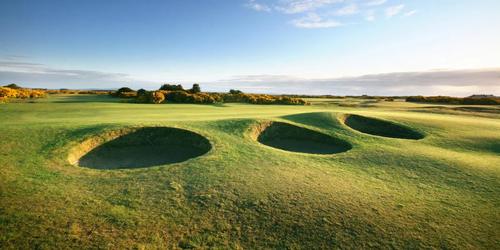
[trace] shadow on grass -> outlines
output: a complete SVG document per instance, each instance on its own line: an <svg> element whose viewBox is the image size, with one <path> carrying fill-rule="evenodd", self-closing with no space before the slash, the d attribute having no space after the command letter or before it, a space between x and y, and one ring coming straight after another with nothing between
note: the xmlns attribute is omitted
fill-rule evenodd
<svg viewBox="0 0 500 250"><path fill-rule="evenodd" d="M114 97L107 95L69 95L59 96L55 95L57 96L52 96L49 100L50 102L55 103L88 103L92 102L107 103L114 103L129 102L130 100L131 99L126 99Z"/></svg>
<svg viewBox="0 0 500 250"><path fill-rule="evenodd" d="M142 168L181 162L200 156L208 152L211 148L211 144L205 137L190 131L175 128L159 127L151 127L147 128L141 128L130 133L123 135L94 148L80 158L78 162L79 166L97 169L113 169Z"/></svg>
<svg viewBox="0 0 500 250"><path fill-rule="evenodd" d="M351 128L360 132L373 135L387 137L391 138L408 139L418 140L424 138L423 134L411 128L384 120L356 115L351 114L345 117L344 123Z"/></svg>
<svg viewBox="0 0 500 250"><path fill-rule="evenodd" d="M349 143L343 140L315 131L304 128L281 122L273 122L265 126L263 126L256 140L265 145L276 148L288 151L315 154L332 154L345 152L351 149L352 147Z"/></svg>

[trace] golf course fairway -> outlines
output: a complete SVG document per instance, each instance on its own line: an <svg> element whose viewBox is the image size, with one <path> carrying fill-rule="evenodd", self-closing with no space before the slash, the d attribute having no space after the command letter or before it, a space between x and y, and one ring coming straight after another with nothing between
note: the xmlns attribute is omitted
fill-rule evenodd
<svg viewBox="0 0 500 250"><path fill-rule="evenodd" d="M159 249L252 249L385 248L498 249L500 241L500 108L494 105L487 113L469 106L418 104L397 100L392 102L357 99L307 99L312 105L300 106L236 104L201 105L189 104L135 104L107 96L89 95L53 95L36 101L0 104L0 248L33 249L59 248Z"/></svg>

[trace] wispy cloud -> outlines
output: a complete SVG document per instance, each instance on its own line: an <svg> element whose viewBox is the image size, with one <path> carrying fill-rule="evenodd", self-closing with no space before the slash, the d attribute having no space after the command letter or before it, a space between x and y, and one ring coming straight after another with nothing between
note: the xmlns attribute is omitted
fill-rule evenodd
<svg viewBox="0 0 500 250"><path fill-rule="evenodd" d="M23 86L35 87L62 88L115 88L127 84L138 84L136 79L133 79L129 74L97 71L92 70L66 69L53 68L42 64L28 62L10 61L0 61L0 84L17 83ZM152 84L148 81L141 81L146 84Z"/></svg>
<svg viewBox="0 0 500 250"><path fill-rule="evenodd" d="M311 11L330 5L343 2L345 0L287 0L283 1L279 1L279 2L276 6L277 10L287 14L293 14L306 12Z"/></svg>
<svg viewBox="0 0 500 250"><path fill-rule="evenodd" d="M367 6L377 6L385 4L388 1L386 0L370 0L372 1L368 1L364 4Z"/></svg>
<svg viewBox="0 0 500 250"><path fill-rule="evenodd" d="M406 6L403 4L399 4L401 5L397 5L386 8L385 12L386 16L387 17L389 18L399 14L404 8Z"/></svg>
<svg viewBox="0 0 500 250"><path fill-rule="evenodd" d="M256 2L256 0L250 0L244 5L248 8L252 9L256 11L271 12L271 7L268 6L268 5Z"/></svg>
<svg viewBox="0 0 500 250"><path fill-rule="evenodd" d="M355 4L350 4L341 8L336 11L335 10L335 15L340 16L344 16L351 15L355 14L359 12L359 9L357 5Z"/></svg>
<svg viewBox="0 0 500 250"><path fill-rule="evenodd" d="M365 20L370 22L375 21L376 17L375 16L375 10L369 10L367 11L366 11L364 16Z"/></svg>
<svg viewBox="0 0 500 250"><path fill-rule="evenodd" d="M500 95L500 85L498 85L498 79L500 79L500 68L495 68L491 69L459 70L443 70L416 72L400 72L381 74L376 74L353 77L311 79L282 75L257 75L237 76L233 78L207 84L210 88L219 89L223 89L236 86L244 91L263 93L319 94L354 95L360 95L364 94L375 95L439 95L466 96L479 93Z"/></svg>
<svg viewBox="0 0 500 250"><path fill-rule="evenodd" d="M368 22L372 22L376 20L376 12L386 13L384 15L388 18L401 14L405 6L404 4L387 6L388 0L247 0L245 6L250 9L261 12L266 12L284 15L291 16L289 23L298 28L316 28L333 28L341 26L344 23L359 23L352 19L357 18ZM408 16L414 15L416 11L406 11L403 15Z"/></svg>
<svg viewBox="0 0 500 250"><path fill-rule="evenodd" d="M298 19L295 19L291 21L294 26L301 28L307 28L311 29L322 28L328 28L341 26L342 24L332 19L325 19L314 13L310 13L306 16Z"/></svg>
<svg viewBox="0 0 500 250"><path fill-rule="evenodd" d="M264 93L321 94L354 95L368 94L373 95L441 95L464 96L480 93L500 95L500 86L497 82L500 78L500 67L491 69L459 70L440 70L417 72L400 72L381 74L375 74L351 77L311 79L287 75L271 75L267 74L255 75L240 75L214 82L200 82L207 91L227 91L233 87L247 92ZM52 68L42 64L27 62L6 61L0 61L0 84L17 83L22 86L31 87L66 88L95 89L116 88L124 86L135 88L142 88L155 89L159 86L158 82L136 79L129 74L88 70Z"/></svg>
<svg viewBox="0 0 500 250"><path fill-rule="evenodd" d="M405 17L409 17L412 16L418 12L417 10L413 10L409 11L403 14Z"/></svg>

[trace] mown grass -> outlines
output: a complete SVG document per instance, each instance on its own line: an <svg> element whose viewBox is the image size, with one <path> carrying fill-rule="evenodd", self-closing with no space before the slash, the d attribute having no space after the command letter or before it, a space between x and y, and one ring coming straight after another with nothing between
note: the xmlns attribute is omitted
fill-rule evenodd
<svg viewBox="0 0 500 250"><path fill-rule="evenodd" d="M0 248L9 248L301 248L474 248L493 249L499 246L500 196L500 119L492 114L486 117L452 110L445 113L423 112L429 105L388 102L365 103L361 100L345 100L350 105L342 105L342 99L331 102L314 101L312 106L270 106L235 104L217 105L160 105L119 103L105 96L64 96L38 100L34 103L11 103L0 105ZM191 130L209 139L213 147L206 155L185 162L148 168L120 170L100 170L75 167L67 162L69 150L85 139L105 131L127 126L170 126ZM330 155L292 153L262 145L252 137L252 126L269 120L291 123L347 141L354 147L347 152ZM345 126L339 118L345 114L355 114L392 121L415 129L425 134L425 138L417 141L388 138L359 133Z"/></svg>

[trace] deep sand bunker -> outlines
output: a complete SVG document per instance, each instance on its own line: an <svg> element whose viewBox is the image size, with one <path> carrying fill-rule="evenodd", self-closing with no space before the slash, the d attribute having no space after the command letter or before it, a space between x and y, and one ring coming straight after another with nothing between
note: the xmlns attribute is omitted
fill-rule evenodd
<svg viewBox="0 0 500 250"><path fill-rule="evenodd" d="M83 143L69 155L70 163L83 167L98 169L115 169L142 168L181 162L200 156L211 150L211 143L204 137L196 133L183 129L164 127L148 127L135 129L114 131L88 140Z"/></svg>
<svg viewBox="0 0 500 250"><path fill-rule="evenodd" d="M276 148L288 151L315 154L332 154L344 152L349 150L353 147L349 143L343 140L318 132L304 128L281 122L270 122L266 123L263 123L256 127L256 131L253 132L256 140L265 145Z"/></svg>
<svg viewBox="0 0 500 250"><path fill-rule="evenodd" d="M359 131L363 133L391 138L410 139L416 140L424 138L423 134L408 127L379 119L350 114L344 117L344 124L355 130Z"/></svg>

